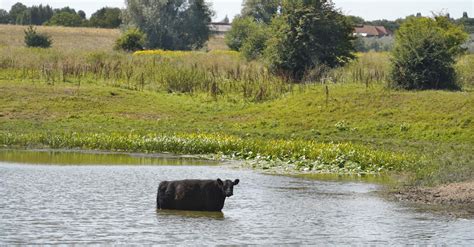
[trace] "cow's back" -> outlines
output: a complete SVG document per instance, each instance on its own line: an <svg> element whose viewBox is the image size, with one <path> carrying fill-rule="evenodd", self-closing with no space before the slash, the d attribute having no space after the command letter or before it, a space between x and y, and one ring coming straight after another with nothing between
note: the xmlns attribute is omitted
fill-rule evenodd
<svg viewBox="0 0 474 247"><path fill-rule="evenodd" d="M157 207L161 209L192 210L211 211L220 211L223 207L225 199L215 181L213 180L182 180L178 181L165 181L161 183L158 189L157 202Z"/></svg>

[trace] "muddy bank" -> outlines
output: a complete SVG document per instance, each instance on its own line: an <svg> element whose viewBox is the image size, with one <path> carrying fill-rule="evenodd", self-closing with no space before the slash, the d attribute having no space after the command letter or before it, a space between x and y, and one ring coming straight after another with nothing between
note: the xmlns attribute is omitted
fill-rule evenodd
<svg viewBox="0 0 474 247"><path fill-rule="evenodd" d="M431 188L423 187L418 187L404 188L396 191L392 191L390 194L400 201L412 202L414 203L428 205L449 207L450 208L459 208L472 214L474 214L474 180L469 182L455 183L443 185Z"/></svg>

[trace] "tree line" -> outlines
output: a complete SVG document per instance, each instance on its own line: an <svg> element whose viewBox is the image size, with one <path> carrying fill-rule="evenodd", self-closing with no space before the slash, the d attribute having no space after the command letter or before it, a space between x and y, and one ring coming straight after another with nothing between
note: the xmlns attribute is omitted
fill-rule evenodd
<svg viewBox="0 0 474 247"><path fill-rule="evenodd" d="M29 7L19 2L14 4L9 11L0 8L0 24L29 25L45 25L56 26L79 27L118 28L122 23L122 9L116 8L104 7L93 13L89 19L87 19L86 14L82 9L77 11L74 9L69 7L59 8L53 8L48 5L35 5Z"/></svg>
<svg viewBox="0 0 474 247"><path fill-rule="evenodd" d="M415 17L422 17L422 13L418 13L415 15L411 15L404 18L399 18L395 20L385 20L387 19L369 21L365 20L361 17L348 15L347 17L353 25L363 25L384 26L388 31L394 32L398 30L403 23L405 21L410 18ZM474 18L470 18L467 12L463 12L463 16L457 19L452 18L449 14L444 14L451 22L455 23L464 27L465 31L469 33L474 34ZM442 15L441 13L437 15Z"/></svg>

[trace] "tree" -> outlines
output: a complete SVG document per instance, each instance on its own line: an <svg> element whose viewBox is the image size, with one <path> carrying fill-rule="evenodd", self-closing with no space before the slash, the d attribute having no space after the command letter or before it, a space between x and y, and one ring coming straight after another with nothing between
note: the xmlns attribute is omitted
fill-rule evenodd
<svg viewBox="0 0 474 247"><path fill-rule="evenodd" d="M463 12L463 14L462 18L464 19L468 19L469 17L468 18L468 13L467 12Z"/></svg>
<svg viewBox="0 0 474 247"><path fill-rule="evenodd" d="M30 15L30 19L31 23L28 24L38 25L41 25L51 19L54 13L53 9L48 5L44 6L42 5L38 5L40 6L33 6L29 8Z"/></svg>
<svg viewBox="0 0 474 247"><path fill-rule="evenodd" d="M265 56L273 72L298 81L302 79L307 71L319 65L334 67L342 65L354 58L353 51L353 27L346 17L339 12L331 1L321 0L283 0L282 13L272 21L270 33L273 35L268 42L268 46L265 51Z"/></svg>
<svg viewBox="0 0 474 247"><path fill-rule="evenodd" d="M82 22L81 18L78 14L65 11L63 12L59 11L61 12L56 12L50 20L46 23L47 25L56 26L77 27L81 26Z"/></svg>
<svg viewBox="0 0 474 247"><path fill-rule="evenodd" d="M127 11L127 24L137 27L147 35L149 48L158 48L170 50L185 50L198 49L204 46L205 42L209 39L210 33L209 27L213 13L209 4L203 0L174 0L160 1L138 0L126 0Z"/></svg>
<svg viewBox="0 0 474 247"><path fill-rule="evenodd" d="M230 24L230 21L228 15L225 16L225 17L221 22L226 24Z"/></svg>
<svg viewBox="0 0 474 247"><path fill-rule="evenodd" d="M83 10L80 10L76 13L82 18L80 19L86 20L86 14Z"/></svg>
<svg viewBox="0 0 474 247"><path fill-rule="evenodd" d="M346 16L346 17L351 24L355 26L356 25L360 25L365 23L365 20L361 17L357 16L353 16L350 15Z"/></svg>
<svg viewBox="0 0 474 247"><path fill-rule="evenodd" d="M241 18L243 17L236 17L233 22L231 30L226 34L225 39L226 43L230 49L237 51L242 51L243 55L249 60L257 58L262 54L266 46L266 42L268 39L268 33L266 32L268 28L266 24L257 22L251 17Z"/></svg>
<svg viewBox="0 0 474 247"><path fill-rule="evenodd" d="M242 9L241 14L242 17L250 17L254 18L257 22L261 22L269 24L272 20L273 16L277 14L281 4L281 0L244 0Z"/></svg>
<svg viewBox="0 0 474 247"><path fill-rule="evenodd" d="M71 8L67 6L68 7L64 7L60 9L55 9L54 11L55 13L59 13L64 12L72 14L77 14L75 10L76 9Z"/></svg>
<svg viewBox="0 0 474 247"><path fill-rule="evenodd" d="M28 9L18 14L15 21L15 24L20 25L30 25L31 23L31 14L30 9Z"/></svg>
<svg viewBox="0 0 474 247"><path fill-rule="evenodd" d="M91 18L90 19L90 26L104 28L116 28L120 26L122 22L121 14L121 10L118 8L113 8L105 7L101 9L92 14Z"/></svg>
<svg viewBox="0 0 474 247"><path fill-rule="evenodd" d="M248 36L258 28L257 25L258 25L254 19L250 17L243 18L239 16L236 16L233 21L231 30L227 33L225 37L225 41L227 45L231 50L240 51L240 50Z"/></svg>
<svg viewBox="0 0 474 247"><path fill-rule="evenodd" d="M266 43L269 37L267 32L268 30L268 26L260 23L255 28L250 34L244 42L242 46L240 51L242 52L243 56L249 60L253 60L261 57L266 47Z"/></svg>
<svg viewBox="0 0 474 247"><path fill-rule="evenodd" d="M465 50L462 46L469 36L460 27L454 24L445 16L438 16L434 18L421 17L417 18L411 17L405 21L397 32L391 61L392 66L391 75L391 82L393 87L407 89L457 89L455 71L453 67L456 61L456 57L463 53Z"/></svg>
<svg viewBox="0 0 474 247"><path fill-rule="evenodd" d="M16 24L17 23L17 19L20 15L24 16L28 9L27 6L19 2L12 6L10 12L9 11L10 19L12 24Z"/></svg>
<svg viewBox="0 0 474 247"><path fill-rule="evenodd" d="M0 24L8 24L10 22L10 18L9 14L6 10L2 9L0 9Z"/></svg>

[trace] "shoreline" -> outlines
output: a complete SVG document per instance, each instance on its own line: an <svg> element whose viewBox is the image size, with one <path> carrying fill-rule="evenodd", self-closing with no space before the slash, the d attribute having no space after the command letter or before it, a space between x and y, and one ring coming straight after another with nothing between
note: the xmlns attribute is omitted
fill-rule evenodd
<svg viewBox="0 0 474 247"><path fill-rule="evenodd" d="M470 206L470 212L474 214L474 179L473 181L469 181L445 184L432 187L415 187L411 186L391 191L389 193L399 201L406 201L421 204L447 206Z"/></svg>
<svg viewBox="0 0 474 247"><path fill-rule="evenodd" d="M352 174L320 173L296 170L294 167L263 169L252 164L257 160L250 160L223 158L213 154L205 155L183 155L171 153L157 153L127 152L98 150L76 149L30 148L22 148L2 147L1 151L49 152L75 153L113 155L113 154L128 155L132 157L169 158L181 158L202 160L206 160L220 163L224 166L231 166L235 168L243 168L270 175L283 176L288 176L306 179L325 181L347 181L380 184L384 187L378 192L388 199L394 201L410 203L416 206L434 208L444 214L467 215L474 216L474 181L469 181L445 184L432 187L404 186L405 187L396 186L397 182L390 178L390 174L374 174L360 175Z"/></svg>

